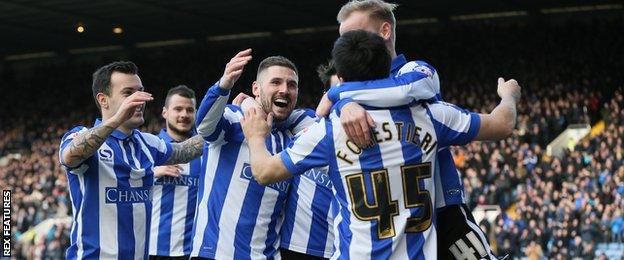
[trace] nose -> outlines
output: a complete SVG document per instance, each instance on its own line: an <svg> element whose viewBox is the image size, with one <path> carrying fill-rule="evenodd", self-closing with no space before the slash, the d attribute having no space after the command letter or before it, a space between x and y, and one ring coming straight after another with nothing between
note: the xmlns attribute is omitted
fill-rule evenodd
<svg viewBox="0 0 624 260"><path fill-rule="evenodd" d="M288 87L287 83L284 82L278 86L278 92L281 93L287 93L288 91Z"/></svg>

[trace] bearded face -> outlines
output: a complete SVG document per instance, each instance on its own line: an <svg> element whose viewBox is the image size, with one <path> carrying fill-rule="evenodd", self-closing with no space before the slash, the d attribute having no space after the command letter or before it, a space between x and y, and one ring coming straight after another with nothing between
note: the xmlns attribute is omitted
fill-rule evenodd
<svg viewBox="0 0 624 260"><path fill-rule="evenodd" d="M254 94L266 113L273 113L274 120L279 121L285 120L291 113L294 109L297 102L298 94L298 77L292 69L280 66L270 66L258 76L258 81L254 82Z"/></svg>

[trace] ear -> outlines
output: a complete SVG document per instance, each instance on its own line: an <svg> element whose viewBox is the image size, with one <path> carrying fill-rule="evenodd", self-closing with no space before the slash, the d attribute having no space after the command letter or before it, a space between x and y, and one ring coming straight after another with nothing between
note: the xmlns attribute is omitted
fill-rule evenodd
<svg viewBox="0 0 624 260"><path fill-rule="evenodd" d="M258 82L256 81L255 80L252 84L252 92L255 97L258 97L260 94L260 89L259 89L260 87Z"/></svg>
<svg viewBox="0 0 624 260"><path fill-rule="evenodd" d="M102 109L108 109L109 107L109 102L108 104L109 98L106 94L100 92L96 94L96 99L99 105Z"/></svg>
<svg viewBox="0 0 624 260"><path fill-rule="evenodd" d="M392 34L392 25L388 22L384 22L381 24L380 33L383 39L387 41L391 38Z"/></svg>
<svg viewBox="0 0 624 260"><path fill-rule="evenodd" d="M338 77L339 84L343 83L344 82L345 82L343 78L339 76Z"/></svg>
<svg viewBox="0 0 624 260"><path fill-rule="evenodd" d="M162 109L161 116L165 119L167 119L167 109L164 105Z"/></svg>

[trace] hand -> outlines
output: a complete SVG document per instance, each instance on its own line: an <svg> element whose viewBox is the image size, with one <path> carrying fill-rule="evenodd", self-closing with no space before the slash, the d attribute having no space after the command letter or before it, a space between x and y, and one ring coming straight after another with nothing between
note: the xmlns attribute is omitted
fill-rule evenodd
<svg viewBox="0 0 624 260"><path fill-rule="evenodd" d="M243 112L243 113L251 109L251 108L255 108L257 113L259 113L259 116L263 118L266 118L267 116L266 112L262 109L261 105L253 98L251 97L249 97L242 101L242 102L240 106Z"/></svg>
<svg viewBox="0 0 624 260"><path fill-rule="evenodd" d="M232 104L236 105L237 106L241 106L241 105L245 99L250 98L252 97L246 94L241 92L236 96L232 102Z"/></svg>
<svg viewBox="0 0 624 260"><path fill-rule="evenodd" d="M365 109L358 104L354 102L350 102L343 106L341 110L341 123L349 139L362 148L370 147L371 143L370 128L375 126L375 122Z"/></svg>
<svg viewBox="0 0 624 260"><path fill-rule="evenodd" d="M139 107L144 106L146 102L153 100L152 94L145 92L141 91L137 91L131 95L124 99L124 100L120 106L117 111L108 121L112 123L114 128L118 127L132 117Z"/></svg>
<svg viewBox="0 0 624 260"><path fill-rule="evenodd" d="M265 119L262 112L256 111L259 110L253 107L246 111L244 117L241 121L241 125L246 139L251 140L251 139L260 138L263 140L266 138L270 131L272 126L273 117L272 113L268 114Z"/></svg>
<svg viewBox="0 0 624 260"><path fill-rule="evenodd" d="M500 97L504 99L507 98L512 98L516 104L519 100L521 96L521 88L516 80L513 79L506 81L501 77L498 78L498 83L497 92Z"/></svg>
<svg viewBox="0 0 624 260"><path fill-rule="evenodd" d="M164 176L179 177L183 169L181 166L177 165L168 165L164 166L160 166L154 167L154 176L156 179Z"/></svg>
<svg viewBox="0 0 624 260"><path fill-rule="evenodd" d="M332 101L327 97L327 93L324 93L324 94L316 109L316 115L319 117L325 117L329 115L331 108L333 105Z"/></svg>
<svg viewBox="0 0 624 260"><path fill-rule="evenodd" d="M247 49L240 52L229 61L226 65L224 73L219 82L219 86L224 89L231 89L236 81L239 79L243 71L244 66L252 59L251 53L252 49Z"/></svg>

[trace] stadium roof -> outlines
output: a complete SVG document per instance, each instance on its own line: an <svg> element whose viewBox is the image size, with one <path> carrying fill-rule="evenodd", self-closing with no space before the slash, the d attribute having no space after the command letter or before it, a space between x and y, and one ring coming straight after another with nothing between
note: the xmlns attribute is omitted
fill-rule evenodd
<svg viewBox="0 0 624 260"><path fill-rule="evenodd" d="M0 5L0 26L1 40L0 57L37 52L62 52L77 53L130 47L153 46L207 40L218 40L259 36L269 33L298 33L319 30L335 30L336 23L335 18L338 9L346 1L324 0L230 0L220 1L198 0L106 0L98 1L76 0L1 0ZM397 1L400 5L397 14L400 20L415 23L425 22L433 20L483 18L501 16L532 15L551 11L556 12L613 9L623 9L620 1L555 0L551 1L527 0L489 0L453 1L449 0L431 1ZM79 33L79 25L83 31Z"/></svg>

